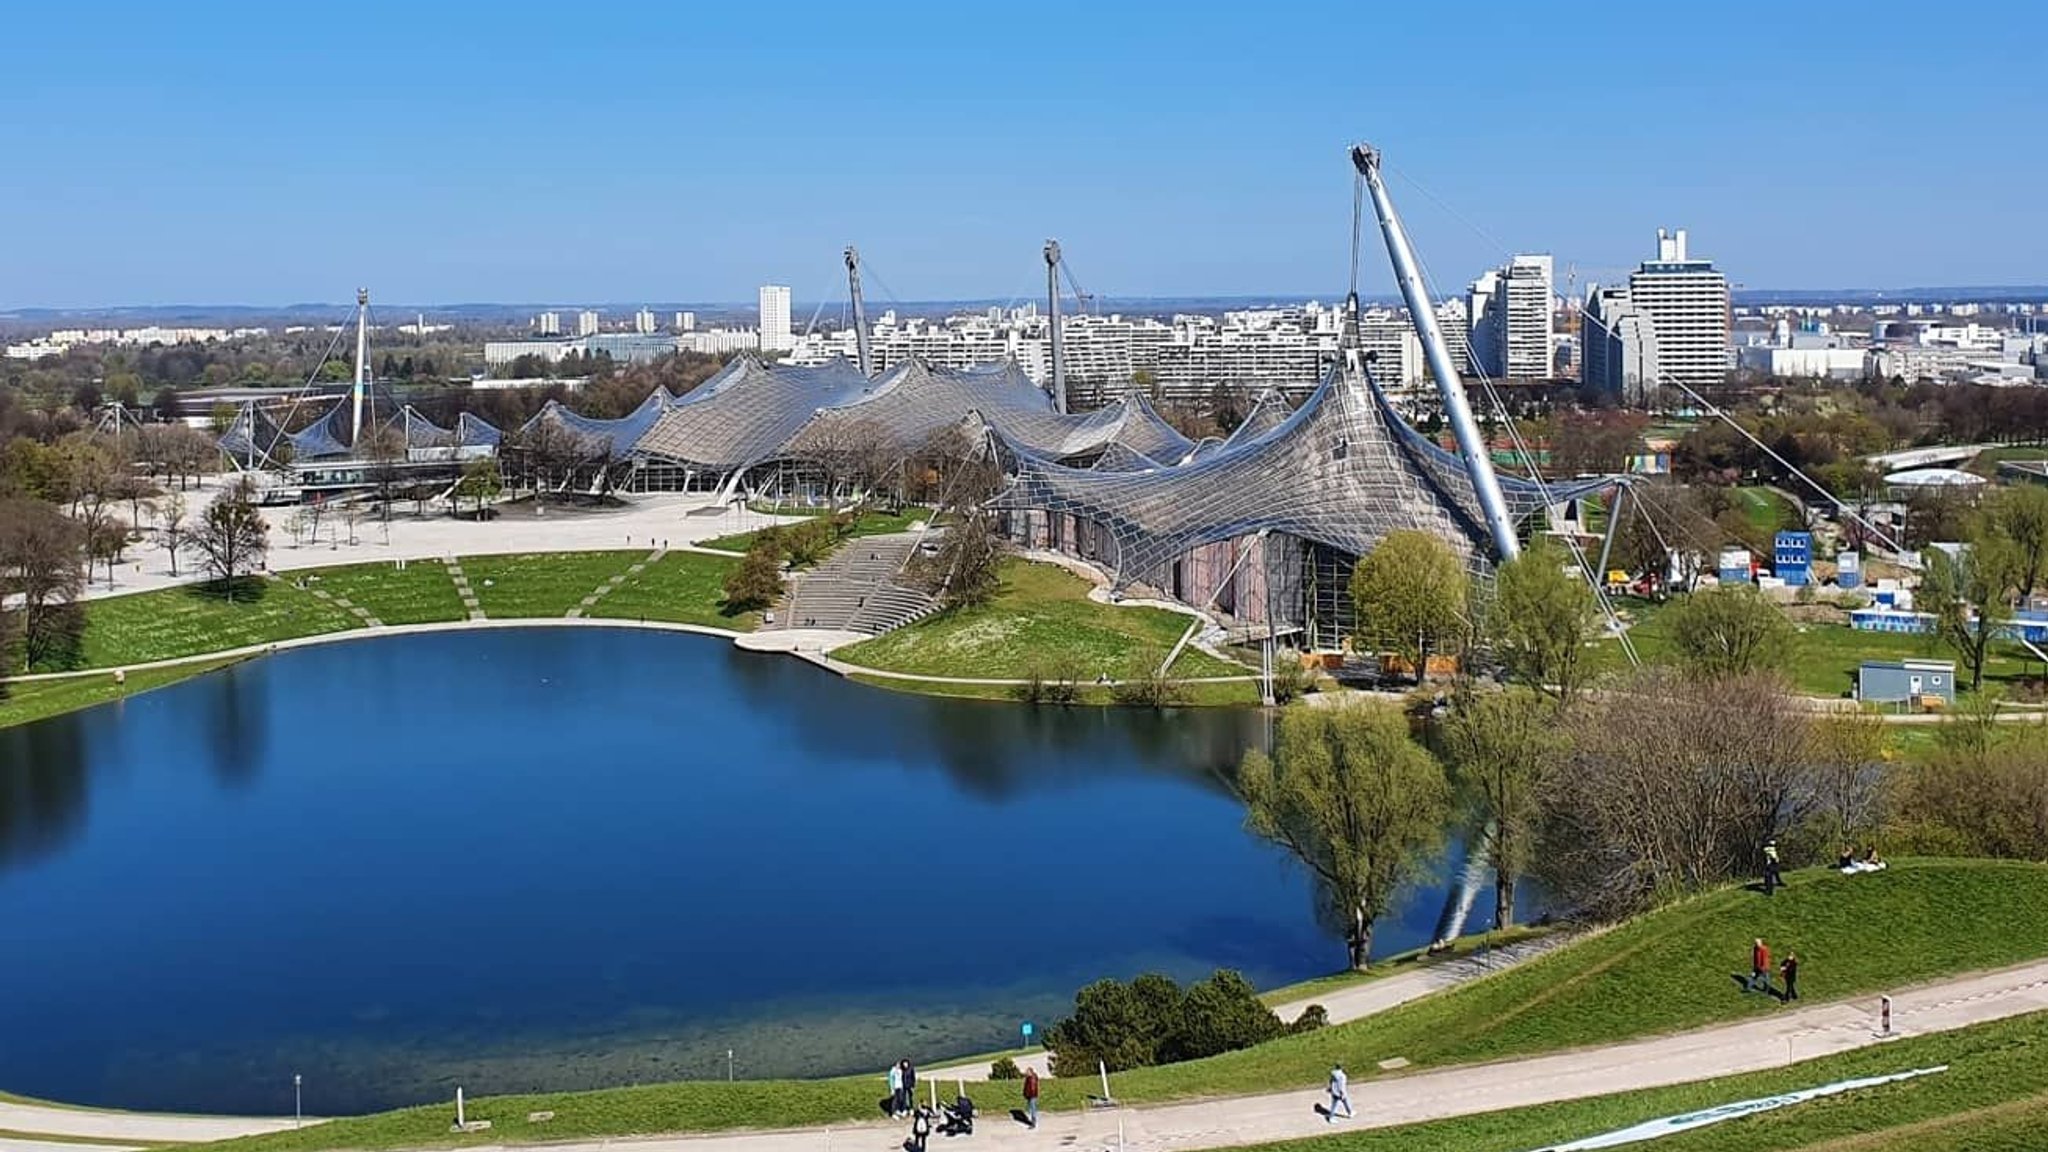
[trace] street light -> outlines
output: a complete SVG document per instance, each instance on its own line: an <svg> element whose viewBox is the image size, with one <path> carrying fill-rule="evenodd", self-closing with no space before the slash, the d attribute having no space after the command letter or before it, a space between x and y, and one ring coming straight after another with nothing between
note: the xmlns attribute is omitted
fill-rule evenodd
<svg viewBox="0 0 2048 1152"><path fill-rule="evenodd" d="M294 1111L294 1125L295 1129L300 1127L302 1122L302 1075L298 1073L293 1073L295 1106Z"/></svg>

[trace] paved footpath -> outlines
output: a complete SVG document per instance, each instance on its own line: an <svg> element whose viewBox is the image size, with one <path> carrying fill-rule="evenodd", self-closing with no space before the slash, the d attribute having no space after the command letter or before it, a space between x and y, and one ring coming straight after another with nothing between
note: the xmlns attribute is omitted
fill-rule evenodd
<svg viewBox="0 0 2048 1152"><path fill-rule="evenodd" d="M1352 1090L1360 1127L1391 1126L1656 1087L1774 1068L1879 1043L1876 996L1778 1012L1742 1023L1515 1060L1353 1081ZM1080 1148L1181 1152L1310 1137L1333 1130L1314 1109L1324 1101L1319 1086L1262 1095L1158 1106L1047 1113L1035 1132L1010 1121L1007 1084L1002 1098L982 1092L983 1119L973 1145L987 1152ZM1894 1032L1903 1035L1932 1034L2048 1009L2048 960L1892 992ZM0 1130L154 1143L279 1130L292 1121L136 1115L91 1112L0 1102ZM880 1122L816 1128L554 1144L556 1152L601 1152L622 1143L644 1152L889 1152L900 1147L906 1132L902 1124Z"/></svg>

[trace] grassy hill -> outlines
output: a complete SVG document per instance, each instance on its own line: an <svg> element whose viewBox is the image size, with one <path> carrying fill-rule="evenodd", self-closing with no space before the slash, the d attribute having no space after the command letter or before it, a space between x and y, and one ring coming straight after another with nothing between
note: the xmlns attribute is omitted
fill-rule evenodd
<svg viewBox="0 0 2048 1152"><path fill-rule="evenodd" d="M1749 942L1759 935L1802 956L1802 993L1809 1003L1893 988L1958 972L1994 968L2048 954L2048 866L1979 861L1900 861L1881 874L1845 877L1824 870L1793 873L1790 886L1771 899L1734 887L1692 899L1572 943L1528 964L1367 1019L1188 1064L1119 1073L1112 1086L1131 1103L1314 1086L1335 1059L1364 1078L1382 1058L1404 1057L1416 1068L1504 1058L1702 1026L1785 1010L1775 999L1739 991L1732 976L1746 972ZM574 1094L548 1094L476 1100L469 1114L496 1122L486 1142L512 1142L776 1125L823 1124L874 1117L881 1090L877 1075L816 1081L669 1084ZM439 1104L232 1143L251 1150L413 1146L447 1142L448 1108ZM1092 1080L1053 1080L1046 1083L1046 1108L1080 1108ZM540 1109L557 1114L546 1126L527 1126L522 1117Z"/></svg>

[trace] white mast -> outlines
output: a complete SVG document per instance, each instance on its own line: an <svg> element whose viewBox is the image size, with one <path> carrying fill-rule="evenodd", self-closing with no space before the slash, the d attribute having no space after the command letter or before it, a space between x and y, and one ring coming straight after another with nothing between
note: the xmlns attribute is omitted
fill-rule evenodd
<svg viewBox="0 0 2048 1152"><path fill-rule="evenodd" d="M1395 276L1423 348L1497 552L1502 564L1519 556L1519 540L1488 451L1472 413L1460 376L1443 336L1407 236L1380 177L1380 152L1366 144L1355 145L1351 151L1352 159L1369 192L1388 249Z"/></svg>
<svg viewBox="0 0 2048 1152"><path fill-rule="evenodd" d="M367 309L369 298L367 289L358 289L358 326L352 396L352 425L351 448L360 448L366 375L367 337Z"/></svg>
<svg viewBox="0 0 2048 1152"><path fill-rule="evenodd" d="M1044 244L1044 256L1048 271L1048 293L1050 336L1050 386L1058 413L1068 413L1068 406L1063 349L1063 338L1058 285L1059 264L1061 259L1061 249L1057 240L1049 239Z"/></svg>

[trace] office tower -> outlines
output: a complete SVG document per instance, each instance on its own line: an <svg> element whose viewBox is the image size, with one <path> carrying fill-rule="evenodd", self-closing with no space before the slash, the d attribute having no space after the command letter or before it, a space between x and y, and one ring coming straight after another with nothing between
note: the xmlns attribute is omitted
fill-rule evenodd
<svg viewBox="0 0 2048 1152"><path fill-rule="evenodd" d="M1685 229L1669 232L1659 229L1657 258L1643 262L1629 278L1628 299L1635 312L1646 320L1655 348L1655 374L1659 386L1681 384L1696 389L1724 382L1731 368L1731 321L1729 288L1725 275L1715 269L1710 261L1689 256Z"/></svg>
<svg viewBox="0 0 2048 1152"><path fill-rule="evenodd" d="M772 352L786 351L795 346L790 321L790 290L787 286L763 285L758 292L760 346L763 351Z"/></svg>

